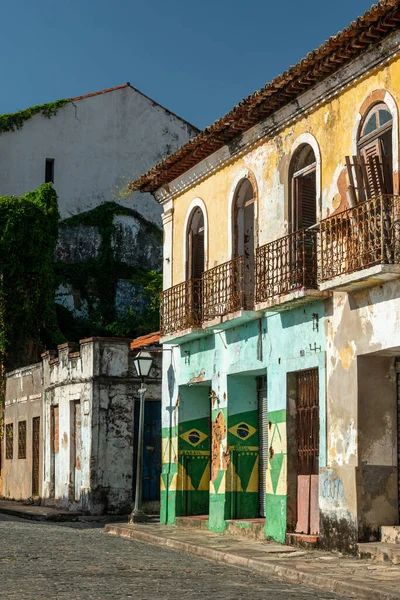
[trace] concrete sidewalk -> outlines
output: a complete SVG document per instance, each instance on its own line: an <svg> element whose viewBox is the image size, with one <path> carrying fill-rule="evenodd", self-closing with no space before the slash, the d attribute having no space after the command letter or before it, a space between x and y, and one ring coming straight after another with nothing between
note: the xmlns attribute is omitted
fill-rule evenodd
<svg viewBox="0 0 400 600"><path fill-rule="evenodd" d="M81 512L75 512L53 507L30 504L25 504L21 502L10 500L0 499L0 513L16 517L30 520L60 522L75 521L108 523L117 521L120 522L127 522L129 515L86 515Z"/></svg>
<svg viewBox="0 0 400 600"><path fill-rule="evenodd" d="M329 592L334 592L347 598L386 600L400 600L400 566L357 559L315 550L303 550L293 547L247 539L240 537L216 534L206 531L181 528L154 524L133 525L109 524L104 527L107 533L159 546L167 546L173 549L214 561L248 569L256 572L288 581L313 587Z"/></svg>
<svg viewBox="0 0 400 600"><path fill-rule="evenodd" d="M40 506L32 504L24 504L24 503L11 500L0 499L0 513L6 514L17 517L26 519L35 520L62 521L75 520L83 514L80 512L74 512L46 506Z"/></svg>

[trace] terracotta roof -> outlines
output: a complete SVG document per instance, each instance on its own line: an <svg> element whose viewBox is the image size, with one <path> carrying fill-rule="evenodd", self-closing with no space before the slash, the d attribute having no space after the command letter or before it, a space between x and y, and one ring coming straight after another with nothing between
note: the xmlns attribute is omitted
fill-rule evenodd
<svg viewBox="0 0 400 600"><path fill-rule="evenodd" d="M365 14L354 21L345 29L329 39L298 63L268 83L262 88L243 100L226 115L205 129L180 148L176 153L166 158L129 185L131 190L154 191L163 185L172 181L228 143L296 98L319 82L330 76L343 66L400 27L400 0L381 0L379 4L375 4Z"/></svg>
<svg viewBox="0 0 400 600"><path fill-rule="evenodd" d="M130 349L132 350L158 345L160 340L160 331L152 333L137 338L130 343Z"/></svg>
<svg viewBox="0 0 400 600"><path fill-rule="evenodd" d="M103 94L128 87L131 87L129 82L126 83L118 86L117 86L105 89L95 92L90 93L72 98L69 99L70 102L72 102L99 95Z"/></svg>

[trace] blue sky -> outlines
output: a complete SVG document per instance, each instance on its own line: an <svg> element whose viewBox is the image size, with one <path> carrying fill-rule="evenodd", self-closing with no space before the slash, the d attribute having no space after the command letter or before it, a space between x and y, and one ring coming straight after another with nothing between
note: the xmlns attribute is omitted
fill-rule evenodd
<svg viewBox="0 0 400 600"><path fill-rule="evenodd" d="M200 128L208 125L231 109L235 104L300 59L371 6L370 0L280 0L255 0L251 2L232 0L104 0L5 0L2 4L2 30L0 38L0 48L2 59L0 113L12 112L32 105L91 92L128 82Z"/></svg>

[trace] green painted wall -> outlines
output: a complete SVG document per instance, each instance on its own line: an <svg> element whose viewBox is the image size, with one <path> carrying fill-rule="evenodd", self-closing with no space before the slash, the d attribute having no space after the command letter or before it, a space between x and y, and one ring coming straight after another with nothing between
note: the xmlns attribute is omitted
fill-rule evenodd
<svg viewBox="0 0 400 600"><path fill-rule="evenodd" d="M325 358L324 302L317 302L283 313L269 313L262 319L257 319L219 333L206 335L164 353L163 382L163 435L174 437L174 426L186 424L178 437L195 425L193 420L206 418L205 403L198 398L211 388L211 415L214 431L221 437L213 450L211 463L208 528L213 531L223 531L232 513L239 518L258 516L258 492L248 489L258 452L258 427L256 377L266 375L268 383L269 433L269 445L273 447L273 456L267 472L267 513L265 530L266 536L281 542L285 541L287 502L286 475L287 444L286 433L287 379L290 372L319 367L320 403L320 467L326 466ZM168 472L170 488L162 492L162 522L172 523L182 507L174 487L179 479L176 464L183 464L181 458L174 463L164 465L163 476ZM240 491L231 489L232 469L240 483ZM253 435L245 437L242 426L242 437L237 435L239 425L248 426ZM199 430L206 431L205 426L195 423ZM203 490L192 490L191 494L195 496Z"/></svg>
<svg viewBox="0 0 400 600"><path fill-rule="evenodd" d="M227 474L226 508L225 515L227 519L253 518L258 517L259 512L258 471L259 467L258 458L259 450L257 384L256 378L252 376L229 375L227 383L228 393L228 434L227 438L230 455L230 462Z"/></svg>

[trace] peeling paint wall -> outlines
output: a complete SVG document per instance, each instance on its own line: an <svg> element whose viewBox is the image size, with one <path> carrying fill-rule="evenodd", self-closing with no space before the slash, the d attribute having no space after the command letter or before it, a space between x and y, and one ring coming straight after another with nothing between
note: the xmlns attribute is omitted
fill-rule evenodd
<svg viewBox="0 0 400 600"><path fill-rule="evenodd" d="M150 194L127 193L127 184L167 155L175 151L196 133L191 126L132 88L126 87L69 103L49 120L38 114L25 123L20 131L4 133L0 136L0 195L19 196L41 185L45 178L45 158L54 158L54 185L59 197L59 205L62 218L92 209L104 202L115 201L122 205L136 210L146 218L159 225L161 221L160 207Z"/></svg>
<svg viewBox="0 0 400 600"><path fill-rule="evenodd" d="M92 338L81 342L77 352L73 345L65 344L59 347L57 354L48 352L44 356L41 364L8 375L7 394L10 399L16 395L16 389L27 387L25 381L32 371L36 373L37 403L43 418L41 438L41 500L43 504L59 506L71 510L83 510L93 514L130 512L132 503L132 492L133 462L136 457L133 442L134 404L139 398L138 390L140 382L135 371L129 347L129 340L108 338ZM30 482L29 473L23 473L22 485L17 483L22 470L12 463L12 469L5 470L8 496L25 499L31 495L28 489ZM157 352L147 385L146 402L158 401L160 396L161 358ZM19 418L21 411L14 412L19 402L11 402L6 407L6 419ZM25 403L21 412L30 416L31 407Z"/></svg>
<svg viewBox="0 0 400 600"><path fill-rule="evenodd" d="M180 514L176 505L176 482L171 483L177 472L176 464L181 441L178 429L182 399L181 389L185 388L185 406L191 405L191 420L201 416L198 411L198 395L209 386L212 423L211 427L215 437L211 441L211 478L208 501L209 529L213 531L224 531L228 519L232 518L231 500L239 503L238 517L248 518L256 516L258 499L257 486L258 472L254 469L257 458L258 435L252 430L257 428L256 405L256 377L267 375L271 456L267 478L267 504L266 535L284 543L286 531L286 505L287 501L286 468L287 441L286 436L286 386L287 374L294 371L318 367L320 375L320 466L326 465L325 384L325 358L324 303L319 302L279 314L271 314L259 321L255 321L218 333L205 336L163 352L163 466L161 490L161 521L172 524ZM242 446L243 458L252 465L243 462L239 475L231 466L232 446ZM241 423L249 427L242 444L235 432ZM312 314L319 314L319 331L315 330ZM240 509L241 495L247 491L248 501L244 501ZM232 384L234 379L238 385Z"/></svg>
<svg viewBox="0 0 400 600"><path fill-rule="evenodd" d="M330 293L328 299L278 313L251 314L247 323L230 322L231 329L204 332L201 337L172 348L164 357L163 392L163 434L166 441L171 435L171 422L179 416L178 388L186 384L195 385L198 375L211 386L214 431L208 525L211 530L223 531L226 526L226 507L230 492L227 475L232 472L229 431L235 392L229 387L229 378L266 376L268 384L269 433L269 459L267 483L265 536L284 542L287 529L294 531L296 520L296 485L293 474L288 471L288 463L296 452L294 427L290 424L295 409L294 376L297 371L318 368L319 384L319 477L320 545L352 552L359 540L376 539L381 525L398 523L398 464L396 420L397 406L395 359L400 356L400 281L382 282L375 279L358 291ZM256 183L255 221L258 229L256 237L260 246L289 234L290 161L295 150L302 142L313 146L317 165L317 214L319 220L347 208L345 158L356 153L358 129L363 115L377 102L385 101L393 117L393 148L394 192L399 190L398 144L398 108L400 100L399 32L392 37L276 113L228 147L223 148L169 185L175 195L165 203L167 232L173 232L165 242L166 273L163 286L168 287L185 281L187 224L190 207L204 203L205 223L206 271L233 258L232 204L237 186L245 176ZM173 523L176 514L168 490L171 453L166 453L163 469L163 519ZM222 414L228 434L222 437L215 424ZM179 436L174 438L174 453L179 451Z"/></svg>
<svg viewBox="0 0 400 600"><path fill-rule="evenodd" d="M2 435L2 476L3 480L2 495L7 498L19 500L32 497L32 434L32 419L39 417L42 425L43 410L42 391L42 378L41 364L32 365L7 373L4 412L4 428L8 424L13 424L13 459L6 459L6 436ZM26 458L18 458L18 425L19 421L26 421ZM42 448L40 448L39 463L39 496L41 491L42 467Z"/></svg>
<svg viewBox="0 0 400 600"><path fill-rule="evenodd" d="M186 234L184 224L191 203L199 197L205 204L208 222L208 269L232 259L228 249L233 247L229 240L231 235L229 215L235 189L240 180L250 171L256 180L258 200L256 212L259 246L288 234L288 177L290 160L299 139L303 140L305 135L314 140L321 156L319 209L316 214L323 219L337 209L346 205L345 191L341 185L342 172L345 168L345 156L354 154L354 132L359 122L359 114L365 101L375 90L386 90L398 106L400 102L400 60L397 56L382 66L376 67L360 79L356 71L361 67L362 59L354 61L344 77L340 73L334 76L337 82L351 76L355 81L345 84L331 98L324 97L327 82L316 87L312 96L320 101L316 107L276 131L272 137L263 138L242 156L210 172L210 176L174 198L173 273L172 286L185 280L184 247ZM398 131L394 142L398 146Z"/></svg>

